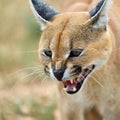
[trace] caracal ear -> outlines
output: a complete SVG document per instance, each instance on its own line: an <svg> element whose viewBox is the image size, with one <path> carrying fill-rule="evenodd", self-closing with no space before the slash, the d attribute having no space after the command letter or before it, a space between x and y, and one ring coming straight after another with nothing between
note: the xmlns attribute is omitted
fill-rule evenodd
<svg viewBox="0 0 120 120"><path fill-rule="evenodd" d="M43 30L48 22L52 19L52 17L56 15L57 13L58 15L58 11L53 8L42 0L29 0L32 10L37 19L40 23L41 25L41 29Z"/></svg>
<svg viewBox="0 0 120 120"><path fill-rule="evenodd" d="M93 26L95 28L99 29L104 28L105 30L108 22L108 12L111 5L111 1L113 0L100 0L96 6L89 12L90 16L91 17L89 21Z"/></svg>

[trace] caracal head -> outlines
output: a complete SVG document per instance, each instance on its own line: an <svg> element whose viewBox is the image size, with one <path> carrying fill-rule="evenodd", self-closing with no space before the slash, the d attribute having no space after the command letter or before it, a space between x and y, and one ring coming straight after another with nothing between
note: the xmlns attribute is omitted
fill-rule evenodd
<svg viewBox="0 0 120 120"><path fill-rule="evenodd" d="M76 93L77 92L84 86L85 82L92 74L95 71L105 64L108 61L111 54L111 38L110 31L107 24L108 24L108 7L110 3L110 0L100 0L100 1L91 11L87 12L78 12L60 13L44 2L43 1L35 0L30 0L30 3L33 11L35 15L41 24L42 25L43 33L42 33L39 45L39 57L40 61L44 66L45 73L51 77L53 79L55 79L63 83L65 89L67 93L72 94Z"/></svg>

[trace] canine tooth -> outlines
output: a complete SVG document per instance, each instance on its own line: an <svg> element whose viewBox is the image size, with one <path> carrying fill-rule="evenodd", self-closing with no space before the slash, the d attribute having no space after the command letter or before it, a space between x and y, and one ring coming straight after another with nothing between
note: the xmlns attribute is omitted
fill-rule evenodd
<svg viewBox="0 0 120 120"><path fill-rule="evenodd" d="M71 84L73 84L73 80L70 80Z"/></svg>

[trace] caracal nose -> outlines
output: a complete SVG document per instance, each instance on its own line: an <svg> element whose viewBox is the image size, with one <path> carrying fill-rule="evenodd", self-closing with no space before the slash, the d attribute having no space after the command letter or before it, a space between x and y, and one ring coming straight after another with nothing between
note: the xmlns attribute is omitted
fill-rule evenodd
<svg viewBox="0 0 120 120"><path fill-rule="evenodd" d="M53 72L56 78L60 81L62 81L63 73L64 75L65 69L63 68L59 69L53 69Z"/></svg>

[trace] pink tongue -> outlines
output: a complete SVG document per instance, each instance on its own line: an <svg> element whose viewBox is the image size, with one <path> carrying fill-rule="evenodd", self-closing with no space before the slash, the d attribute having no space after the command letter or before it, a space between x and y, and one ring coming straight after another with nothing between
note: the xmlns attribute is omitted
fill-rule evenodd
<svg viewBox="0 0 120 120"><path fill-rule="evenodd" d="M75 86L73 85L68 85L67 87L67 91L74 91Z"/></svg>
<svg viewBox="0 0 120 120"><path fill-rule="evenodd" d="M73 91L76 86L77 86L77 82L74 80L72 84L70 81L71 80L68 80L63 82L65 86L67 89L67 91Z"/></svg>

